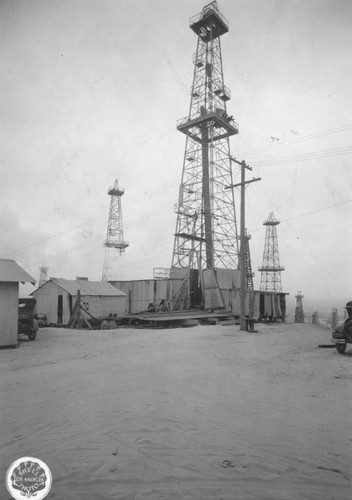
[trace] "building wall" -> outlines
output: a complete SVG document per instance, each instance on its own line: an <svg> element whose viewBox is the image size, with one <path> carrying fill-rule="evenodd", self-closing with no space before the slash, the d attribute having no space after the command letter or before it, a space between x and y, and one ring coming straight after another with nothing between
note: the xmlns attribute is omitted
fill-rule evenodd
<svg viewBox="0 0 352 500"><path fill-rule="evenodd" d="M0 282L0 347L9 346L15 346L17 343L18 319L18 308L19 284L11 282Z"/></svg>
<svg viewBox="0 0 352 500"><path fill-rule="evenodd" d="M55 324L59 323L58 310L58 297L62 294L62 324L68 324L72 311L77 299L76 295L70 298L70 294L53 282L49 281L31 295L37 299L36 310L37 313L43 313L47 315L48 322ZM96 296L85 296L81 295L81 300L87 307L89 312L95 317L105 317L112 313L120 316L125 313L125 309L126 297Z"/></svg>
<svg viewBox="0 0 352 500"><path fill-rule="evenodd" d="M151 279L151 280L117 281L110 283L126 294L126 313L138 313L148 311L148 305L151 303L159 305L162 300L169 300L173 293L174 289L183 281L178 279L174 280L166 279Z"/></svg>
<svg viewBox="0 0 352 500"><path fill-rule="evenodd" d="M135 313L145 311L148 309L148 305L155 302L154 298L155 294L154 289L154 283L159 280L140 280L136 281L117 282L111 283L126 294L126 313Z"/></svg>
<svg viewBox="0 0 352 500"><path fill-rule="evenodd" d="M118 296L114 297L106 296L107 297L93 296L82 296L82 301L85 307L88 306L87 310L95 317L107 317L111 314L116 314L119 316L123 316L125 313L126 301L126 297L123 296L119 297ZM74 304L76 300L76 297L74 297Z"/></svg>
<svg viewBox="0 0 352 500"><path fill-rule="evenodd" d="M115 286L126 294L126 313L139 313L147 311L149 303L160 304L160 300L167 300L174 304L174 298L178 296L178 291L183 283L183 279L156 279L154 280L118 281L109 283ZM245 302L245 314L252 318L258 319L264 317L284 319L285 315L285 294L274 294L270 292L251 291L246 293ZM217 310L220 312L228 312L236 316L240 315L240 295L239 291L240 281L240 272L236 270L227 271L219 268L216 272L217 280L220 292L224 302L224 307ZM214 307L216 311L216 303Z"/></svg>
<svg viewBox="0 0 352 500"><path fill-rule="evenodd" d="M69 294L54 283L49 281L31 295L37 299L36 312L46 314L48 323L59 324L58 311L58 300L59 295L62 295L62 323L67 324L71 315ZM72 299L72 308L74 305L76 299Z"/></svg>

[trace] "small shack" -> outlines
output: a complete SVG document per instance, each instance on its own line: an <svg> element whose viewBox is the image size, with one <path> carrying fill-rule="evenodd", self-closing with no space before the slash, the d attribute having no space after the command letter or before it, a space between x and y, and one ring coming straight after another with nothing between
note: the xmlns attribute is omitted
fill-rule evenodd
<svg viewBox="0 0 352 500"><path fill-rule="evenodd" d="M121 316L125 314L126 300L126 294L120 290L106 282L97 281L90 281L87 279L78 278L75 280L69 280L61 278L51 278L31 294L37 300L36 309L37 313L46 314L48 323L55 324L68 324L70 318L77 298L79 290L82 303L85 309L93 316L97 318L102 318L114 314Z"/></svg>
<svg viewBox="0 0 352 500"><path fill-rule="evenodd" d="M24 283L29 282L35 285L35 280L12 259L0 259L0 348L7 347L15 347L17 344L18 318L19 288L19 283L25 284Z"/></svg>

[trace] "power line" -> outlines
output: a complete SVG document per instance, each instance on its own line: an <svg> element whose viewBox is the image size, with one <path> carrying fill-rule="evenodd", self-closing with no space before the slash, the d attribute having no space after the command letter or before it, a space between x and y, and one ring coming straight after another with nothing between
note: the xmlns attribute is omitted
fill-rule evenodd
<svg viewBox="0 0 352 500"><path fill-rule="evenodd" d="M251 164L256 168L262 168L268 166L274 166L282 163L295 162L325 158L344 155L352 153L352 146L345 146L347 147L335 148L329 150L325 150L317 151L313 152L301 153L297 155L291 155L274 159L269 159L259 160Z"/></svg>
<svg viewBox="0 0 352 500"><path fill-rule="evenodd" d="M291 217L284 219L280 218L281 222L287 222L300 218L330 209L335 207L341 205L352 202L352 199L348 199L350 200L345 200L340 202L311 211ZM251 230L252 234L253 233L261 229L261 226ZM275 205L271 198L267 195L263 189L262 190L265 195L266 195L273 205ZM259 212L256 212L258 216L259 216ZM278 209L276 206L276 211L278 211Z"/></svg>
<svg viewBox="0 0 352 500"><path fill-rule="evenodd" d="M300 243L304 245L309 252L320 265L320 266L326 270L329 275L334 279L333 283L328 281L320 274L318 274L314 269L313 271L321 280L326 282L330 286L332 286L337 289L333 284L337 283L341 289L345 290L348 293L350 293L345 286L338 281L333 273L328 269L324 263L320 261L305 242L300 238L299 239ZM265 195L275 207L275 208L279 213L279 210L274 201L270 197L263 189L261 185L259 187ZM291 245L290 245L284 240L283 240L286 245L292 253L296 256L296 254L293 250ZM288 223L287 225L291 231L295 234L296 238L297 238L296 232L292 226ZM352 200L346 200L346 201L338 203L330 207L336 206L340 204L345 203L352 201ZM324 210L323 209L319 209L312 212L312 213ZM289 222L290 219L286 219L285 222ZM325 208L330 208L329 206Z"/></svg>
<svg viewBox="0 0 352 500"><path fill-rule="evenodd" d="M5 257L36 246L50 240L58 238L68 233L78 229L102 218L106 216L105 212L104 215L101 215L93 219L90 219L82 223L55 234L39 240L29 245L24 246L8 252L2 255ZM143 216L128 220L124 227L132 228L140 224L146 220L153 218L163 212L168 208L172 207L174 205L169 202L163 205L152 211L147 213Z"/></svg>
<svg viewBox="0 0 352 500"><path fill-rule="evenodd" d="M347 200L339 202L335 204L331 205L302 214L296 216L281 220L281 222L285 222L293 220L299 218L314 214L319 212L324 211L328 209L333 208L340 205L352 202L352 199L348 200Z"/></svg>
<svg viewBox="0 0 352 500"><path fill-rule="evenodd" d="M89 220L60 232L42 239L35 242L29 245L12 250L11 251L4 254L3 253L3 257L5 257L29 248L34 247L49 240L57 238L74 230L84 226L93 221L98 220L101 216L97 217L99 218L91 219Z"/></svg>
<svg viewBox="0 0 352 500"><path fill-rule="evenodd" d="M348 124L336 128L330 129L312 134L311 134L294 139L286 141L280 142L276 142L270 145L257 148L243 153L244 156L249 156L249 155L261 153L268 150L275 149L281 147L293 145L298 143L303 142L317 138L320 138L331 134L343 132L352 129L352 124Z"/></svg>

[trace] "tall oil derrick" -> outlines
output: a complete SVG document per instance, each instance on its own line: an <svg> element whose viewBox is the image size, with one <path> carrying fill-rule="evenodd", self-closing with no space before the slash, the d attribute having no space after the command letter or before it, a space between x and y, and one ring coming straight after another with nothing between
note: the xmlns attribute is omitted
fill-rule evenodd
<svg viewBox="0 0 352 500"><path fill-rule="evenodd" d="M267 220L262 223L266 227L266 231L262 267L258 268L261 273L261 279L260 290L265 291L278 292L282 292L281 277L281 272L286 268L280 266L277 234L276 226L281 222L276 220L272 211Z"/></svg>
<svg viewBox="0 0 352 500"><path fill-rule="evenodd" d="M253 282L254 272L252 272L251 258L250 255L249 240L251 239L251 235L248 235L247 230L245 232L245 242L244 240L245 248L245 286L246 290L253 290L254 288Z"/></svg>
<svg viewBox="0 0 352 500"><path fill-rule="evenodd" d="M118 180L115 180L115 184L108 189L107 193L110 197L110 205L106 240L104 244L105 248L104 267L103 265L102 281L107 281L109 277L111 263L112 253L113 252L121 255L129 245L124 239L122 217L121 197L124 193L124 190L119 188Z"/></svg>
<svg viewBox="0 0 352 500"><path fill-rule="evenodd" d="M225 186L233 185L230 154L229 137L238 133L238 126L232 117L227 114L226 104L231 96L230 91L224 84L220 37L228 31L228 22L219 11L215 0L204 7L200 13L190 19L190 28L198 35L197 48L194 58L194 70L190 104L188 116L177 122L177 129L186 135L186 142L181 183L179 191L179 198L176 208L177 219L172 260L172 268L209 269L219 268L237 269L239 256L236 217L233 190L225 190Z"/></svg>
<svg viewBox="0 0 352 500"><path fill-rule="evenodd" d="M301 291L298 291L296 297L295 295L296 300L296 304L294 320L295 323L304 323L304 319L303 300L301 300L305 297L302 295Z"/></svg>

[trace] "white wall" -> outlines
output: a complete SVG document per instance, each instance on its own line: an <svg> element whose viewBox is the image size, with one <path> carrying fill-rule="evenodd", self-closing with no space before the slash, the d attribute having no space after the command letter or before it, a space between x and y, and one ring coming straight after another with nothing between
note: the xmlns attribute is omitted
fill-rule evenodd
<svg viewBox="0 0 352 500"><path fill-rule="evenodd" d="M62 322L66 325L69 321L71 313L70 309L69 294L55 283L49 281L31 295L37 299L36 312L46 314L49 323L57 324L58 320L58 296L63 295L63 313ZM88 311L95 317L106 317L111 313L120 316L125 315L126 296L116 297L87 296L81 295L81 299L83 303L88 304ZM76 302L78 296L72 296L72 310Z"/></svg>
<svg viewBox="0 0 352 500"><path fill-rule="evenodd" d="M0 282L0 346L15 346L17 343L18 319L18 296L19 284L10 282Z"/></svg>
<svg viewBox="0 0 352 500"><path fill-rule="evenodd" d="M58 296L63 295L63 316L62 320L64 324L68 323L70 316L69 297L68 293L54 283L49 281L47 283L33 293L32 296L37 299L36 312L46 314L48 323L58 324ZM76 298L72 298L72 307L74 307Z"/></svg>
<svg viewBox="0 0 352 500"><path fill-rule="evenodd" d="M95 317L108 317L109 313L116 314L119 316L123 316L125 313L126 296L116 297L109 297L91 296L87 297L83 295L81 298L84 305L88 304L88 311ZM74 297L74 304L76 300L76 297Z"/></svg>
<svg viewBox="0 0 352 500"><path fill-rule="evenodd" d="M158 279L154 280L117 281L111 283L126 294L125 302L126 306L126 313L138 313L147 311L149 303L153 303L160 304L161 300L169 300L174 291L178 289L183 280L179 279L175 279L171 280L167 279Z"/></svg>

